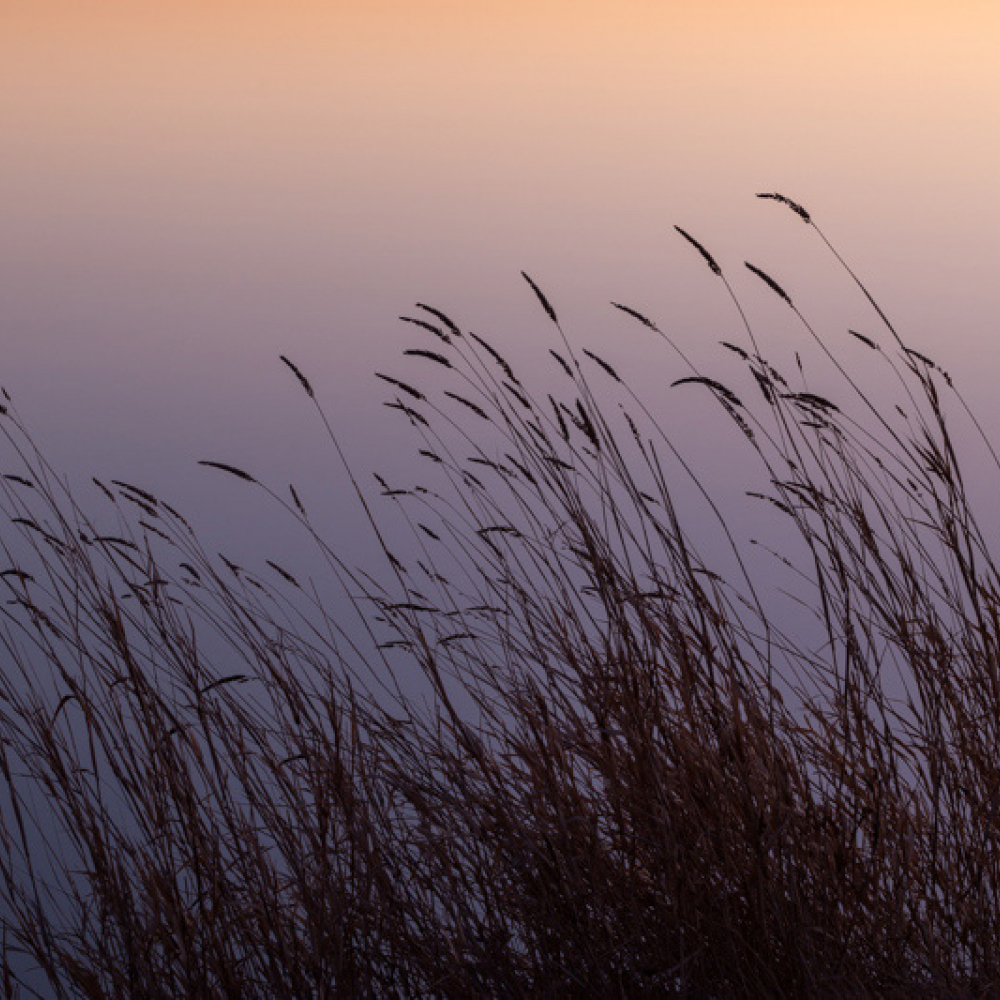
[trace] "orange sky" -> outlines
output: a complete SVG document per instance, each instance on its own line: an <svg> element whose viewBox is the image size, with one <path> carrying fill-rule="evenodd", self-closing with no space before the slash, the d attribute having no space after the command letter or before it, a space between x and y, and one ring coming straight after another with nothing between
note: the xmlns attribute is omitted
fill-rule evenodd
<svg viewBox="0 0 1000 1000"><path fill-rule="evenodd" d="M996 71L1000 7L985 3L669 3L372 2L80 3L6 0L0 37L0 120L12 169L49 170L60 153L70 169L126 169L204 170L203 152L219 163L247 155L295 175L319 156L354 178L385 181L385 159L406 160L406 173L438 172L447 152L489 175L540 171L539 158L564 174L572 161L581 186L640 171L640 160L694 174L729 175L734 144L748 167L778 164L809 177L861 157L886 174L907 170L903 183L919 187L931 173L949 172L945 161L958 142L967 168L986 178L1000 166L988 110L1000 106L1000 74Z"/></svg>

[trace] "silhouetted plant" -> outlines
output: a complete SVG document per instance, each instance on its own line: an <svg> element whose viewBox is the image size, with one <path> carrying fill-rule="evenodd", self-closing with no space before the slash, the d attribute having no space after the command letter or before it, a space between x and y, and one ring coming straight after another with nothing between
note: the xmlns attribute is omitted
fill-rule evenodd
<svg viewBox="0 0 1000 1000"><path fill-rule="evenodd" d="M0 481L6 517L0 720L2 941L6 992L90 996L985 996L1000 990L1000 648L1000 579L965 488L948 412L961 399L936 363L906 346L859 281L891 344L852 330L885 380L885 399L872 397L771 276L748 263L836 367L842 390L831 400L765 357L723 267L695 238L680 230L731 295L746 341L724 345L746 370L746 392L682 359L677 392L708 392L739 432L767 483L744 501L768 506L790 540L777 564L795 578L806 623L784 620L767 591L761 552L734 530L680 448L609 359L574 345L540 284L523 275L559 338L552 379L542 393L494 346L428 305L404 320L436 342L403 351L415 375L381 375L427 462L424 483L379 488L400 514L390 519L349 470L390 572L346 566L291 486L291 504L251 473L212 459L201 463L269 493L307 532L359 614L353 625L314 584L272 559L258 571L206 553L186 520L163 500L128 483L99 484L116 529L67 491L8 404L0 425L18 469ZM699 553L709 517L731 546L725 574ZM282 357L331 433L314 382ZM619 312L672 343L653 320L619 303ZM808 212L782 195L765 194L794 212L825 241ZM697 515L677 491L683 481L701 498ZM897 385L907 408L890 405Z"/></svg>

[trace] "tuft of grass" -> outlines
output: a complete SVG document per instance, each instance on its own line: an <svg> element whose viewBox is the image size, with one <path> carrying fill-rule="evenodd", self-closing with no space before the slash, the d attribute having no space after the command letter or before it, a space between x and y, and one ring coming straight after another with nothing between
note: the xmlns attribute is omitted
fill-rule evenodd
<svg viewBox="0 0 1000 1000"><path fill-rule="evenodd" d="M436 351L410 347L403 354L435 363L433 385L378 376L409 399L387 403L405 416L427 480L396 485L379 476L380 498L365 495L305 375L284 356L325 426L376 534L384 566L348 567L300 502L225 462L202 462L263 490L310 535L335 587L328 591L268 558L264 574L207 551L182 516L159 497L123 482L100 483L102 508L89 513L35 447L12 404L0 420L10 472L0 478L0 591L0 954L6 994L100 997L242 996L991 996L1000 990L1000 576L968 494L951 423L966 407L942 369L903 342L861 282L857 288L891 336L892 350L853 330L871 368L856 373L792 306L835 386L816 393L800 360L791 379L765 357L732 284L736 332L723 344L737 376L699 370L642 312L614 304L674 349L686 366L672 385L707 394L760 474L736 515L767 509L780 544L744 538L683 454L711 451L710 431L676 442L618 365L581 348L606 375L597 394L560 352L558 388L521 381L496 349L432 306L404 321L437 336ZM781 195L763 194L790 209L826 242L808 211ZM722 267L686 231L678 230L718 276ZM524 275L550 320L559 325L547 297ZM863 390L864 374L877 376L884 399ZM789 581L784 602L771 593L777 580ZM781 285L747 265L790 304Z"/></svg>

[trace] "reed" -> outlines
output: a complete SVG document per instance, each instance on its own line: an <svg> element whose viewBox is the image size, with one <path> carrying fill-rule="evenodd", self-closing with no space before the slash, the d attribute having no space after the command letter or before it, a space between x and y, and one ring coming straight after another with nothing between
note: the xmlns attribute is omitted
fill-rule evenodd
<svg viewBox="0 0 1000 1000"><path fill-rule="evenodd" d="M781 544L746 539L695 471L709 437L676 442L616 363L572 343L538 284L523 275L561 341L552 378L518 379L502 354L433 306L405 322L436 337L435 350L407 347L396 375L378 377L409 398L388 402L405 417L428 478L367 493L350 473L385 563L351 568L313 523L294 485L280 494L250 472L210 460L239 489L262 489L309 533L339 591L327 593L273 559L256 571L207 551L181 515L154 494L123 482L100 483L99 507L70 492L34 445L10 399L0 422L10 471L0 481L4 517L0 697L0 976L7 996L159 997L390 996L990 996L1000 993L1000 578L968 493L951 424L965 404L937 364L906 346L860 281L858 287L894 346L853 330L886 393L876 399L768 274L746 265L788 303L838 384L821 394L762 355L750 323L723 345L737 377L664 363L677 392L707 393L760 474L743 503L768 509ZM724 282L740 325L748 316L716 258L685 230L677 230ZM326 425L319 385L282 357ZM762 195L793 211L825 242L810 213L782 195ZM673 345L655 322L627 305L614 308ZM796 587L789 602L770 594L779 572ZM729 545L729 555L703 555L708 534Z"/></svg>

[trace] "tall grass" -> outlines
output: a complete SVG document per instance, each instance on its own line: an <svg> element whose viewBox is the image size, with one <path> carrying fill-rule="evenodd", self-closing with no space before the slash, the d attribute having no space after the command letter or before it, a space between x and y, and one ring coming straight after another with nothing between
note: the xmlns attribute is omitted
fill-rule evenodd
<svg viewBox="0 0 1000 1000"><path fill-rule="evenodd" d="M908 348L864 288L874 328L854 335L869 363L852 372L838 342L821 339L784 288L755 264L747 267L815 342L838 393L813 393L802 368L764 357L729 274L692 235L682 232L719 278L742 326L725 346L744 374L725 383L689 361L650 318L619 304L620 317L675 346L662 363L677 392L708 394L737 432L764 485L742 503L767 510L783 548L751 545L728 507L701 482L695 461L711 440L677 441L609 359L576 345L541 287L525 276L553 333L549 376L519 374L497 347L427 305L405 319L420 338L384 381L427 469L423 482L377 487L349 469L383 561L363 569L345 565L294 489L287 495L224 462L204 461L236 488L265 490L304 529L358 614L276 561L251 569L205 551L188 523L162 499L127 483L99 483L106 507L90 514L36 449L9 400L0 424L13 470L2 482L5 557L0 706L0 907L5 994L100 997L254 996L980 996L1000 994L1000 579L968 496L950 423L965 406L935 362ZM313 381L284 359L344 460ZM779 572L796 590L783 603L772 594ZM825 239L802 207L770 194L789 208Z"/></svg>

